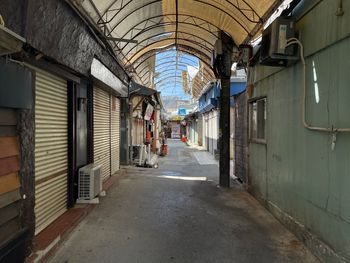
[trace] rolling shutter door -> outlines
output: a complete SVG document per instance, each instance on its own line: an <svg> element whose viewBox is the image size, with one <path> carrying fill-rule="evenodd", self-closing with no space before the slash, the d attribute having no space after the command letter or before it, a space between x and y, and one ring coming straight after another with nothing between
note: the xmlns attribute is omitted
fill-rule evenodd
<svg viewBox="0 0 350 263"><path fill-rule="evenodd" d="M35 196L36 234L45 228L67 210L67 195L68 147L67 90L67 82L63 79L57 77L39 69L35 69L36 73L35 88L35 186Z"/></svg>
<svg viewBox="0 0 350 263"><path fill-rule="evenodd" d="M110 141L110 131L111 127L110 122L110 95L106 92L101 89L94 87L93 105L94 109L93 117L94 121L93 128L94 132L94 163L102 166L102 179L103 181L107 180L111 173L111 168Z"/></svg>
<svg viewBox="0 0 350 263"><path fill-rule="evenodd" d="M111 174L113 174L119 170L120 164L120 100L112 95L111 119Z"/></svg>

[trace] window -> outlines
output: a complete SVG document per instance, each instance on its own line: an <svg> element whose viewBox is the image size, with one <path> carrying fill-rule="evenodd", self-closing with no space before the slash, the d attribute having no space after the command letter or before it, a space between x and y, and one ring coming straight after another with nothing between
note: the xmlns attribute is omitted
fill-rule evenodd
<svg viewBox="0 0 350 263"><path fill-rule="evenodd" d="M251 102L249 104L249 132L250 138L252 141L265 142L266 140L266 98L262 98Z"/></svg>

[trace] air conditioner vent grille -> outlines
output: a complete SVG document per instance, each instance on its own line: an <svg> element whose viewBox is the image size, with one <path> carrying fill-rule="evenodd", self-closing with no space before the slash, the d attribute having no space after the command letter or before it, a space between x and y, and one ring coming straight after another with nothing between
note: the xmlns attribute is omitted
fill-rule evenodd
<svg viewBox="0 0 350 263"><path fill-rule="evenodd" d="M101 172L101 166L99 165L90 164L88 165L83 167L79 169L78 188L78 200L91 200L95 198L99 194L102 189Z"/></svg>
<svg viewBox="0 0 350 263"><path fill-rule="evenodd" d="M80 172L79 177L79 198L84 199L89 199L90 195L90 175L88 174L83 173L85 172Z"/></svg>

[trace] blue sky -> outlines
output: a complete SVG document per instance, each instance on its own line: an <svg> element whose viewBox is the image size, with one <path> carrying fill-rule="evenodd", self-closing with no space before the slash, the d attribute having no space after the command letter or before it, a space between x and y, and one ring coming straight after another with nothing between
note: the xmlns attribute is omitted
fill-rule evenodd
<svg viewBox="0 0 350 263"><path fill-rule="evenodd" d="M155 78L154 82L156 85L157 90L161 91L161 96L175 96L180 97L183 99L190 99L190 95L183 92L182 87L182 71L187 71L187 66L193 66L198 68L199 64L199 60L195 57L181 52L178 52L173 48L167 51L156 54L156 68L155 72L160 73Z"/></svg>

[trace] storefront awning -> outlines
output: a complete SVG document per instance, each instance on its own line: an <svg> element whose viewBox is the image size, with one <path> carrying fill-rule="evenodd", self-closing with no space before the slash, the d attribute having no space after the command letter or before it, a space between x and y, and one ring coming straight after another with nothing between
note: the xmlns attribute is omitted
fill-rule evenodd
<svg viewBox="0 0 350 263"><path fill-rule="evenodd" d="M131 80L130 87L130 95L136 95L148 97L153 96L155 100L155 102L161 107L159 108L163 108L163 106L162 101L160 96L160 92L154 89L148 88L135 82L136 81Z"/></svg>
<svg viewBox="0 0 350 263"><path fill-rule="evenodd" d="M131 82L130 89L130 94L138 95L143 96L151 96L157 93L157 90L149 88L139 84L132 80Z"/></svg>

